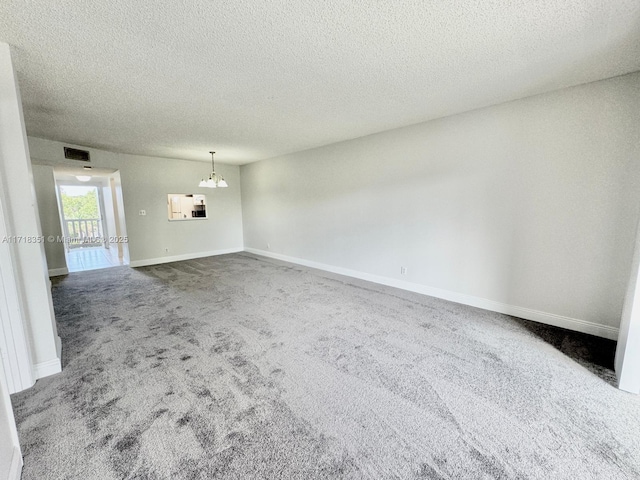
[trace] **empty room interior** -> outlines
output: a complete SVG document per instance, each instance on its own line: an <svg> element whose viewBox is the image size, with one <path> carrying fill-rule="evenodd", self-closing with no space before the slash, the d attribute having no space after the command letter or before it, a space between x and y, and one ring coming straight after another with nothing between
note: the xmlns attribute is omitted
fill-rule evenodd
<svg viewBox="0 0 640 480"><path fill-rule="evenodd" d="M202 0L168 2L3 0L0 11L0 479L637 479L640 473L640 6L638 0L474 1L233 2Z"/></svg>

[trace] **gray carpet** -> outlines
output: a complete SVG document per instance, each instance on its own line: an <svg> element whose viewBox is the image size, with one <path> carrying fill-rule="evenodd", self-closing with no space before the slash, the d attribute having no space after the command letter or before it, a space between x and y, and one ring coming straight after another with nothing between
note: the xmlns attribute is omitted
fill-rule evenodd
<svg viewBox="0 0 640 480"><path fill-rule="evenodd" d="M123 267L68 275L55 280L53 296L63 347L64 373L38 381L34 387L12 397L23 447L25 479L231 479L394 478L615 479L640 477L640 398L614 389L610 367L613 343L514 318L246 254L234 254L136 269Z"/></svg>

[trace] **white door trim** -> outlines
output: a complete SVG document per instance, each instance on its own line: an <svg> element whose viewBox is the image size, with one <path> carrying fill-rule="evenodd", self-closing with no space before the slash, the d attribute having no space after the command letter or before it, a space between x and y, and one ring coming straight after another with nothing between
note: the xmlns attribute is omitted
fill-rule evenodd
<svg viewBox="0 0 640 480"><path fill-rule="evenodd" d="M0 357L0 414L9 426L9 431L0 431L2 444L8 441L10 450L12 448L12 455L10 463L6 472L0 472L5 474L8 480L20 480L23 461L16 425L8 390L8 386L4 374L4 365Z"/></svg>
<svg viewBox="0 0 640 480"><path fill-rule="evenodd" d="M618 388L636 394L640 394L640 223L639 223L636 236L636 243L630 276L625 299L621 320L615 359L615 370L618 381Z"/></svg>
<svg viewBox="0 0 640 480"><path fill-rule="evenodd" d="M4 185L0 181L0 329L2 333L0 340L0 347L6 380L9 393L14 393L33 386L35 379L29 346L24 329L24 301L17 286L18 282L13 257L11 238L8 234L7 219L4 206L6 201Z"/></svg>

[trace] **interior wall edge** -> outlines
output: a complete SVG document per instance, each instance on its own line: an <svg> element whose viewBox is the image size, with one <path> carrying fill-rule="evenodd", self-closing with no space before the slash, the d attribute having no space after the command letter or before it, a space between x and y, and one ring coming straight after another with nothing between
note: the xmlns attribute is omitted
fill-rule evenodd
<svg viewBox="0 0 640 480"><path fill-rule="evenodd" d="M21 476L23 464L23 460L19 448L14 448L10 466L7 476L7 480L20 480Z"/></svg>

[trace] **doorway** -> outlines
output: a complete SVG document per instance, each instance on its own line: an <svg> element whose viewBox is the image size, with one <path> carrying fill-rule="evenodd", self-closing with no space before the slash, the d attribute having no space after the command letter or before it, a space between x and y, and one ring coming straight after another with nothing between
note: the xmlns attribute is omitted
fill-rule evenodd
<svg viewBox="0 0 640 480"><path fill-rule="evenodd" d="M99 172L94 169L91 175L74 176L66 172L55 172L57 193L67 268L69 272L76 272L121 266L129 263L125 231L119 172Z"/></svg>
<svg viewBox="0 0 640 480"><path fill-rule="evenodd" d="M58 188L62 209L61 215L63 220L62 224L64 236L66 240L65 245L68 251L85 248L100 247L104 245L104 216L102 212L105 208L98 185L70 185L60 184Z"/></svg>

